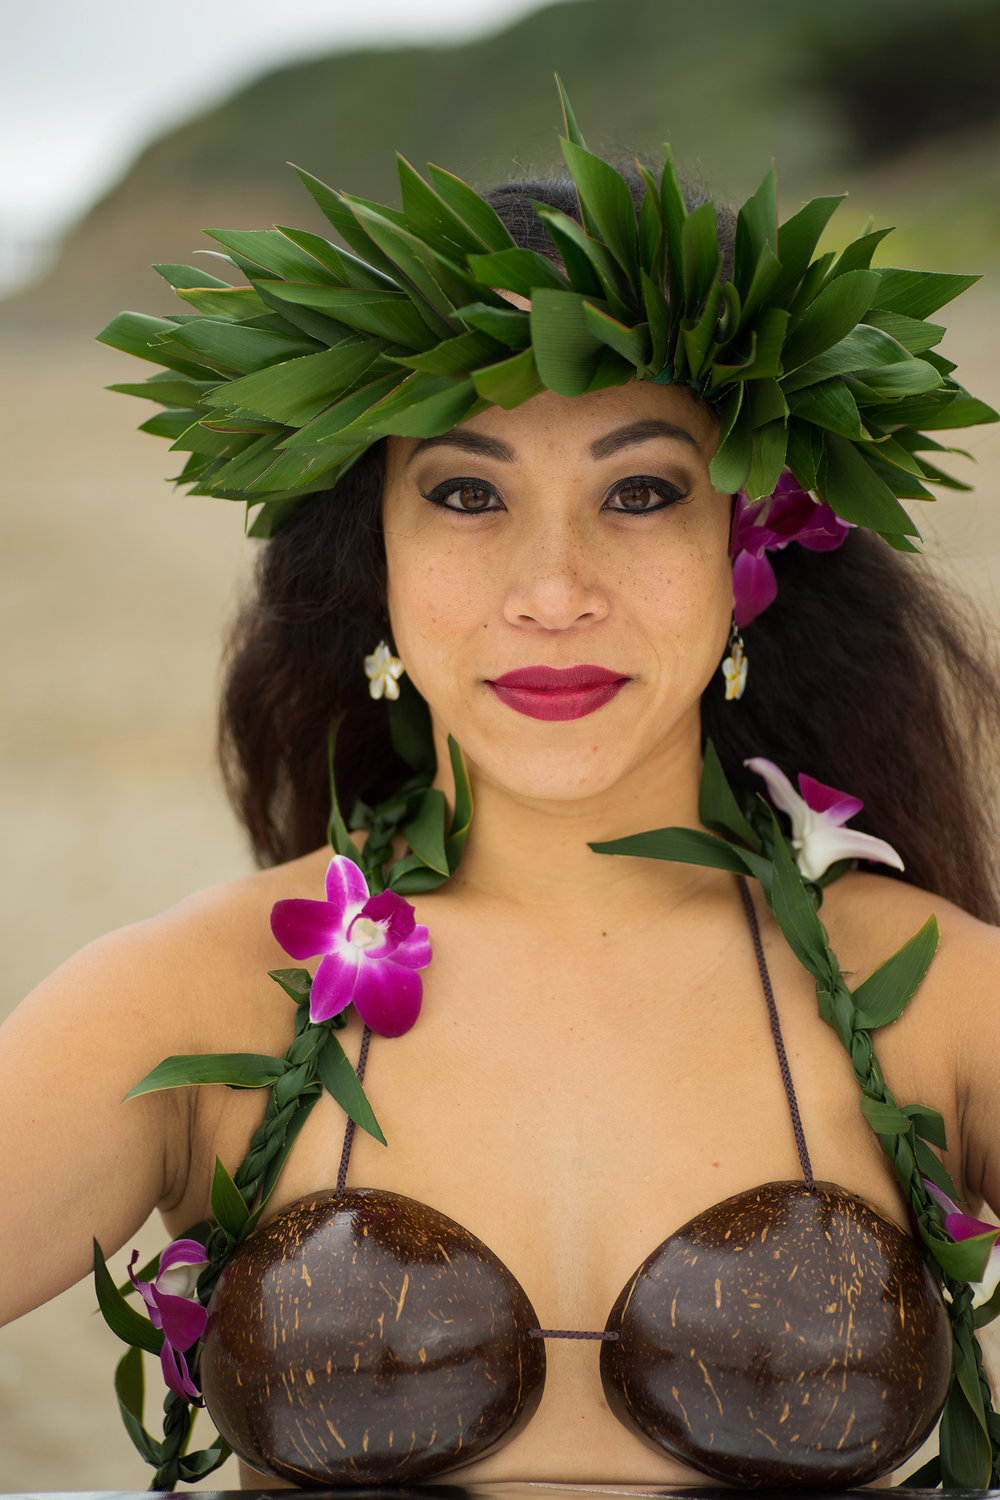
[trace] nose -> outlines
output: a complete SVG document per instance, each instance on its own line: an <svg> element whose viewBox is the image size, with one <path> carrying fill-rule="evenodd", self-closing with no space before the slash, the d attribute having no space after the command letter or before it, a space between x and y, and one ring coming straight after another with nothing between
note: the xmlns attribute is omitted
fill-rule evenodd
<svg viewBox="0 0 1000 1500"><path fill-rule="evenodd" d="M505 621L519 626L535 625L547 630L564 630L578 625L595 623L607 617L610 606L600 548L596 538L585 537L571 521L548 515L537 525L525 529L508 555L509 573L503 608Z"/></svg>

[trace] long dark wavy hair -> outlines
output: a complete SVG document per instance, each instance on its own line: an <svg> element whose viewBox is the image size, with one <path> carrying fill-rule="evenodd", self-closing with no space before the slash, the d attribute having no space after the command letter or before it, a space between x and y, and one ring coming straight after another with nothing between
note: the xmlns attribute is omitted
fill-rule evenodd
<svg viewBox="0 0 1000 1500"><path fill-rule="evenodd" d="M702 699L703 733L713 741L732 784L761 789L743 760L762 754L791 775L801 770L864 799L854 826L890 841L905 862L904 880L947 898L986 920L1000 921L995 773L1000 740L1000 673L992 647L976 618L915 559L898 555L878 537L857 529L833 553L813 553L794 544L771 557L778 580L777 600L743 632L752 673L749 690L739 703L725 702L719 674ZM337 745L338 788L345 809L358 797L371 804L389 797L409 773L390 744L385 704L370 700L361 659L388 630L381 506L385 445L377 444L332 490L314 495L262 549L253 597L238 617L230 643L220 722L220 752L227 789L262 864L279 863L323 844L329 811L327 735L334 718L344 715ZM570 178L506 184L486 195L519 245L551 254L551 244L531 206L538 200L578 217L577 197ZM733 238L733 217L717 210L726 276ZM632 172L634 194L641 194L642 178Z"/></svg>

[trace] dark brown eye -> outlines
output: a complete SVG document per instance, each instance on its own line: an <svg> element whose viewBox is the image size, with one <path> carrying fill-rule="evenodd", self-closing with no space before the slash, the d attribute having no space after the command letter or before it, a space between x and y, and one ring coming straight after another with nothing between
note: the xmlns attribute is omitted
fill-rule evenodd
<svg viewBox="0 0 1000 1500"><path fill-rule="evenodd" d="M463 484L452 492L448 499L453 508L469 511L481 511L489 508L493 499L493 493L484 486L473 484Z"/></svg>
<svg viewBox="0 0 1000 1500"><path fill-rule="evenodd" d="M606 510L632 514L642 514L662 509L686 499L687 495L674 485L660 479L646 476L633 476L617 485L607 494L604 504Z"/></svg>
<svg viewBox="0 0 1000 1500"><path fill-rule="evenodd" d="M462 514L479 514L503 509L498 493L487 483L476 480L451 479L433 488L430 492L424 493L424 498L437 506Z"/></svg>
<svg viewBox="0 0 1000 1500"><path fill-rule="evenodd" d="M649 508L657 502L659 498L648 483L640 481L633 481L617 490L618 508L633 511L641 511Z"/></svg>

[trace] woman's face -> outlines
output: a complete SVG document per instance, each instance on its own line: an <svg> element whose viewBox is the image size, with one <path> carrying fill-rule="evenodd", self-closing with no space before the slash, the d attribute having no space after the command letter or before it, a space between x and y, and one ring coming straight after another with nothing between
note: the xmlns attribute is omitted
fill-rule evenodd
<svg viewBox="0 0 1000 1500"><path fill-rule="evenodd" d="M432 713L437 734L454 734L475 774L525 799L562 800L593 796L669 768L671 754L689 754L699 735L699 698L724 652L733 604L729 555L730 498L715 491L708 475L718 431L713 414L686 389L636 382L573 399L546 392L510 412L494 407L438 438L390 440L383 508L390 616L396 650Z"/></svg>

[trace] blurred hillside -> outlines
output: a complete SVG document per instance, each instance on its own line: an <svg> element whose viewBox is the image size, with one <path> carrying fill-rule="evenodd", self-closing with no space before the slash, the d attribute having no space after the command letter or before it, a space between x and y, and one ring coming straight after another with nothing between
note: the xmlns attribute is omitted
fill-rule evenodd
<svg viewBox="0 0 1000 1500"><path fill-rule="evenodd" d="M871 209L908 223L907 241L894 237L892 255L954 266L956 254L980 270L996 257L1000 236L1000 21L994 0L951 0L945 15L937 0L839 0L834 8L788 0L713 0L709 6L670 0L571 0L541 10L498 35L453 47L391 48L326 56L276 71L152 145L70 234L57 264L42 285L0 307L0 329L34 336L97 327L123 305L162 312L165 293L147 267L153 261L184 262L201 247L203 227L256 227L282 221L322 231L326 226L287 165L290 160L336 186L384 201L395 201L393 154L400 145L417 167L434 160L479 183L556 163L559 112L551 74L563 76L592 148L656 153L668 137L679 160L724 196L742 197L755 186L773 156L779 162L784 203L789 213L803 196L852 188L858 221Z"/></svg>

